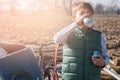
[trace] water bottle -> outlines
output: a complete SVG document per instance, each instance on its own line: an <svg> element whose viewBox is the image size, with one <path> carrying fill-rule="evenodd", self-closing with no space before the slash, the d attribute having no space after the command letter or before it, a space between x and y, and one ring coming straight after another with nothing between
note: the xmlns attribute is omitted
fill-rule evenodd
<svg viewBox="0 0 120 80"><path fill-rule="evenodd" d="M92 28L94 24L94 19L92 18L87 18L89 17L83 19L84 25L85 25L89 28Z"/></svg>

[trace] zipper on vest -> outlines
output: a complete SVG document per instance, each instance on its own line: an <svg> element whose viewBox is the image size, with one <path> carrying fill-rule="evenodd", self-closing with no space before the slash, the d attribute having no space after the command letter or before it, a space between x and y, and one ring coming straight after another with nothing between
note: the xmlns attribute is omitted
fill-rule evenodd
<svg viewBox="0 0 120 80"><path fill-rule="evenodd" d="M85 80L86 74L85 75L86 69L85 70L86 65L85 67L86 61L86 39L87 33L84 33L83 37L84 43L84 47L83 60L83 80Z"/></svg>
<svg viewBox="0 0 120 80"><path fill-rule="evenodd" d="M83 61L83 80L85 80L86 74L86 68L85 70L86 66L86 44L87 34L89 34L89 32L91 29L86 30L88 31L83 32L83 36L84 44L84 48Z"/></svg>

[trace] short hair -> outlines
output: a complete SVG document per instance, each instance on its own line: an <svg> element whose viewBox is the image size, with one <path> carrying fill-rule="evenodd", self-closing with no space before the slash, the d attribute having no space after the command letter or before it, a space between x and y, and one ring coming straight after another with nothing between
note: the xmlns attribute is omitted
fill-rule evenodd
<svg viewBox="0 0 120 80"><path fill-rule="evenodd" d="M87 2L73 2L72 5L72 16L75 16L76 12L80 10L81 9L86 9L91 10L89 11L93 13L91 14L94 14L92 6Z"/></svg>

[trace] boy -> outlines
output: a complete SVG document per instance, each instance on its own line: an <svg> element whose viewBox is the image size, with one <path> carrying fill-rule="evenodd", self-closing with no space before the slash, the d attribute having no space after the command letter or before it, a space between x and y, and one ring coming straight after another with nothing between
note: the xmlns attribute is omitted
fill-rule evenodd
<svg viewBox="0 0 120 80"><path fill-rule="evenodd" d="M106 43L104 38L101 32L93 29L94 20L93 17L93 10L90 4L86 2L77 2L79 3L74 3L72 8L72 12L73 20L74 22L56 34L53 39L57 43L65 43L65 44L63 48L63 56L62 73L62 80L101 80L100 75L100 70L109 63L109 59L106 53L107 49L106 48ZM100 55L94 57L93 54L95 52L96 52Z"/></svg>

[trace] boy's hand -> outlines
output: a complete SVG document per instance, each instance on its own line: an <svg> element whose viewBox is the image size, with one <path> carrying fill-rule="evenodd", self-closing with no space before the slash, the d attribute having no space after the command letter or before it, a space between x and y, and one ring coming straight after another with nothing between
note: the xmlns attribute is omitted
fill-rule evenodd
<svg viewBox="0 0 120 80"><path fill-rule="evenodd" d="M91 15L87 14L82 15L81 17L77 18L76 23L80 26L84 25L83 20L85 17L89 17Z"/></svg>
<svg viewBox="0 0 120 80"><path fill-rule="evenodd" d="M92 60L94 64L94 65L99 66L101 67L105 65L105 63L103 57L100 55L96 58L92 56Z"/></svg>

